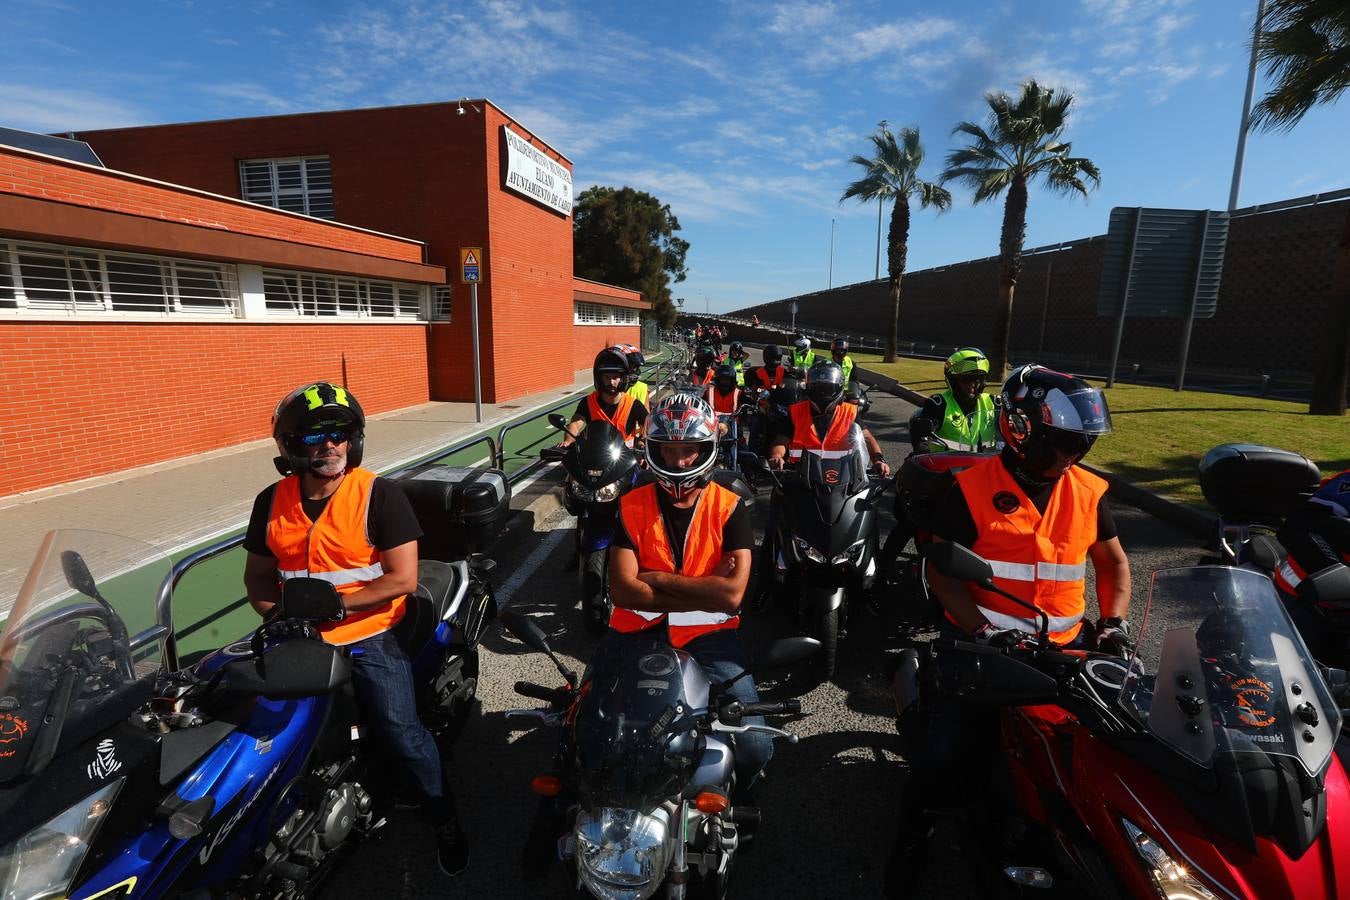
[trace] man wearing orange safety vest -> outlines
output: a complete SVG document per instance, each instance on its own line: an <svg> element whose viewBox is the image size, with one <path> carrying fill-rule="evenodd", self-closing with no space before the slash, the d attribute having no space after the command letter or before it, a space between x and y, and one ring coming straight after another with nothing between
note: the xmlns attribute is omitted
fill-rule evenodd
<svg viewBox="0 0 1350 900"><path fill-rule="evenodd" d="M345 389L324 381L298 387L279 403L273 415L273 436L280 454L274 461L283 478L257 495L244 542L247 555L243 577L249 602L260 615L269 616L282 598L282 583L292 577L315 577L332 583L341 597L345 618L318 626L324 641L350 647L353 685L362 716L382 750L402 767L421 795L423 813L435 829L438 863L445 875L458 875L468 867L468 849L434 739L419 719L411 663L391 631L404 615L406 597L418 584L417 540L423 534L407 498L394 484L359 466L363 456L365 415L355 397Z"/></svg>
<svg viewBox="0 0 1350 900"><path fill-rule="evenodd" d="M644 453L653 481L629 491L620 499L620 521L611 550L608 581L615 607L609 623L612 632L631 633L665 626L672 644L696 657L713 683L729 681L749 666L737 633L740 608L750 575L753 531L748 511L737 493L710 480L717 458L718 431L715 414L703 399L691 394L675 394L658 401L648 420ZM735 754L738 792L748 790L773 753L768 736L749 732L737 735ZM734 682L728 692L744 703L759 702L753 679L748 675ZM746 716L745 724L763 725L763 718Z"/></svg>
<svg viewBox="0 0 1350 900"><path fill-rule="evenodd" d="M1049 638L1059 646L1122 653L1129 651L1127 613L1131 586L1129 566L1105 501L1107 482L1077 465L1100 435L1111 432L1111 419L1104 395L1083 380L1038 366L1022 366L1004 383L998 425L1005 449L956 474L954 483L940 500L934 514L934 538L964 544L991 564L994 585L1041 609L1048 616ZM934 807L965 803L998 804L999 789L990 786L997 778L997 717L950 700L930 705L923 738L913 758L910 783L902 802L899 832L885 874L887 897L910 896L919 883L918 875L929 855L926 845ZM940 574L929 566L925 575L947 613L939 637L1009 649L1039 631L1039 618L1001 595ZM1100 616L1092 628L1084 629L1086 563L1092 560Z"/></svg>
<svg viewBox="0 0 1350 900"><path fill-rule="evenodd" d="M777 424L778 433L769 450L768 465L781 469L786 461L798 462L806 452L828 458L839 458L856 451L854 425L858 425L872 465L885 477L891 472L879 444L870 431L856 422L858 407L853 403L843 402L845 386L841 366L829 360L821 360L807 371L806 386L807 398L788 407L788 418Z"/></svg>
<svg viewBox="0 0 1350 900"><path fill-rule="evenodd" d="M647 416L647 410L643 402L626 392L631 368L625 354L616 348L606 348L598 353L593 362L593 377L594 391L579 403L567 427L565 435L560 445L564 447L573 444L588 422L601 420L609 422L623 435L628 446L633 447Z"/></svg>
<svg viewBox="0 0 1350 900"><path fill-rule="evenodd" d="M715 413L720 416L735 414L739 408L741 392L737 384L736 372L730 364L725 363L715 368L713 381L705 387L705 398ZM719 436L724 436L727 431L726 422L719 422Z"/></svg>

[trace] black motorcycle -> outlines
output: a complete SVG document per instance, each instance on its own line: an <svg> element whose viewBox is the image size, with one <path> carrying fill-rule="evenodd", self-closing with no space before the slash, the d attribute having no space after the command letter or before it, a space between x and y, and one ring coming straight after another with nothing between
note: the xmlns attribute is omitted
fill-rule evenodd
<svg viewBox="0 0 1350 900"><path fill-rule="evenodd" d="M564 504L568 512L578 518L576 538L583 613L587 627L598 635L606 629L612 609L607 578L609 549L616 530L619 498L633 486L638 472L637 455L625 443L623 435L609 422L590 422L579 438L567 448L550 447L540 451L540 458L550 462L561 462L567 474L564 487ZM548 419L555 428L564 429L567 423L562 416L553 413Z"/></svg>
<svg viewBox="0 0 1350 900"><path fill-rule="evenodd" d="M829 679L835 673L839 639L847 633L850 603L872 588L877 572L879 498L888 481L867 472L867 456L859 434L856 450L834 459L805 452L799 462L780 472L760 466L775 481L772 521L760 553L760 574L765 591L776 585L780 601L795 602L797 616L805 633L821 641L822 651L815 661L820 679Z"/></svg>
<svg viewBox="0 0 1350 900"><path fill-rule="evenodd" d="M576 883L598 898L648 898L665 885L665 897L680 900L691 887L713 897L725 897L733 865L747 828L759 822L758 808L730 805L735 783L735 735L753 731L796 741L796 736L775 727L742 723L745 716L789 715L801 712L798 699L744 704L726 692L731 682L712 684L695 658L671 646L664 628L610 637L601 647L581 682L558 661L541 630L528 617L508 608L498 616L506 628L526 645L549 656L567 683L557 689L518 681L514 689L523 696L546 701L546 708L508 711L507 716L533 717L562 728L553 771L532 779L532 789L546 799L543 821L558 825L558 852ZM800 662L819 650L817 642L803 637L777 641L755 662L755 673Z"/></svg>

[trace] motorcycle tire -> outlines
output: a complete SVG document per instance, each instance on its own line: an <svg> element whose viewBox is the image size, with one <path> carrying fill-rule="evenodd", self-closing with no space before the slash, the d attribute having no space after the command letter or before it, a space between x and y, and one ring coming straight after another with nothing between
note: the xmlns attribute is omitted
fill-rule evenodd
<svg viewBox="0 0 1350 900"><path fill-rule="evenodd" d="M835 608L815 615L812 621L808 622L807 635L820 641L822 649L811 658L811 666L818 680L822 683L831 679L836 672L838 650L840 615L840 608Z"/></svg>
<svg viewBox="0 0 1350 900"><path fill-rule="evenodd" d="M608 549L584 552L580 569L582 592L582 610L587 630L594 634L603 634L608 627L611 608L607 587L607 571Z"/></svg>

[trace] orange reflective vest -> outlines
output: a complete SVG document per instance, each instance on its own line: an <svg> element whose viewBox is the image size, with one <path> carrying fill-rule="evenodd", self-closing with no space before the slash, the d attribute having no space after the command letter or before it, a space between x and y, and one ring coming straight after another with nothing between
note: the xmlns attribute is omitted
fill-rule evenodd
<svg viewBox="0 0 1350 900"><path fill-rule="evenodd" d="M300 577L314 577L333 583L341 596L353 593L383 574L379 552L370 541L367 531L368 510L375 473L360 467L348 471L316 523L305 514L301 501L301 478L297 474L284 478L275 486L267 531L267 545L276 557L279 581ZM403 619L407 596L400 596L378 606L349 612L342 621L318 626L325 641L340 645L353 643L386 631Z"/></svg>
<svg viewBox="0 0 1350 900"><path fill-rule="evenodd" d="M765 389L771 389L779 387L783 384L786 369L781 365L775 367L772 377L768 372L765 366L755 369L755 376L759 382L759 386Z"/></svg>
<svg viewBox="0 0 1350 900"><path fill-rule="evenodd" d="M684 543L682 563L677 567L656 492L659 488L653 483L630 490L620 501L620 519L634 546L640 571L658 571L700 577L710 575L722 559L723 528L735 509L740 497L712 481L701 491ZM616 606L610 618L610 627L617 631L631 633L658 625L663 618L667 619L671 643L678 648L704 634L719 630L738 627L739 616L725 613L700 611L659 613Z"/></svg>
<svg viewBox="0 0 1350 900"><path fill-rule="evenodd" d="M855 404L841 402L836 407L826 435L823 439L817 434L810 400L802 400L788 408L793 426L793 434L788 450L788 459L795 461L801 458L803 451L809 451L827 459L842 458L853 451L851 432L858 408Z"/></svg>
<svg viewBox="0 0 1350 900"><path fill-rule="evenodd" d="M714 371L711 367L700 374L697 369L691 370L690 377L691 384L699 385L705 385L713 383L714 377Z"/></svg>
<svg viewBox="0 0 1350 900"><path fill-rule="evenodd" d="M739 407L740 389L733 389L729 394L723 394L713 385L709 385L706 391L707 399L715 413L735 413Z"/></svg>
<svg viewBox="0 0 1350 900"><path fill-rule="evenodd" d="M636 425L633 431L628 431L628 422L635 399L631 394L620 392L614 415L610 416L605 413L600 405L598 392L593 391L588 398L588 412L590 421L606 421L615 427L623 436L626 444L631 447L637 434Z"/></svg>
<svg viewBox="0 0 1350 900"><path fill-rule="evenodd" d="M1044 514L1036 509L998 456L992 456L956 473L956 478L979 533L972 550L991 564L994 584L1044 611L1049 619L1049 637L1057 643L1069 643L1079 634L1085 612L1085 577L1087 554L1096 539L1098 505L1107 489L1106 481L1079 467L1071 467L1054 485ZM971 593L982 614L997 628L1015 628L1032 634L1040 631L1039 618L1030 616L1030 611L995 593L970 585Z"/></svg>

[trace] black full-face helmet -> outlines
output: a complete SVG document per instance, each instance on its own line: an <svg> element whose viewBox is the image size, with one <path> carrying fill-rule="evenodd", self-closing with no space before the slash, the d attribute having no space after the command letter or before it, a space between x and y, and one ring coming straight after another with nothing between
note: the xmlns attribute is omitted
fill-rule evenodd
<svg viewBox="0 0 1350 900"><path fill-rule="evenodd" d="M723 394L728 394L737 388L737 380L735 368L729 364L723 363L714 370L714 383L717 390Z"/></svg>
<svg viewBox="0 0 1350 900"><path fill-rule="evenodd" d="M715 349L710 345L705 344L700 346L696 349L695 356L695 366L708 367L715 365L717 355Z"/></svg>
<svg viewBox="0 0 1350 900"><path fill-rule="evenodd" d="M1111 418L1105 395L1081 378L1054 371L1038 365L1025 365L1014 371L1003 386L998 421L1000 433L1025 474L1032 478L1040 478L1056 461L1056 451L1077 461L1089 451L1098 436L1112 432Z"/></svg>
<svg viewBox="0 0 1350 900"><path fill-rule="evenodd" d="M738 340L730 342L728 353L730 358L736 360L743 360L747 358L749 354L745 351L743 343Z"/></svg>
<svg viewBox="0 0 1350 900"><path fill-rule="evenodd" d="M849 350L849 343L845 338L839 337L833 340L831 346L831 352L833 359L837 362L842 362Z"/></svg>
<svg viewBox="0 0 1350 900"><path fill-rule="evenodd" d="M272 434L280 455L274 458L274 464L281 475L299 474L309 470L309 460L302 441L306 435L340 430L348 432L347 465L349 469L359 466L363 456L365 415L354 395L346 388L327 382L313 382L298 387L283 398L275 409L272 418Z"/></svg>
<svg viewBox="0 0 1350 900"><path fill-rule="evenodd" d="M808 371L806 378L806 392L816 410L821 414L832 412L844 395L845 386L842 368L830 359L816 362Z"/></svg>
<svg viewBox="0 0 1350 900"><path fill-rule="evenodd" d="M602 376L613 374L621 375L620 386L620 392L626 388L630 372L630 366L627 358L619 349L607 348L598 353L594 360L593 367L593 381L594 387L597 392L603 393Z"/></svg>
<svg viewBox="0 0 1350 900"><path fill-rule="evenodd" d="M782 364L783 352L779 346L771 344L763 347L763 358L764 366L771 369Z"/></svg>
<svg viewBox="0 0 1350 900"><path fill-rule="evenodd" d="M676 393L657 401L650 412L645 427L644 453L648 468L661 488L678 500L709 481L717 460L718 425L716 415L704 399L692 394ZM666 464L661 448L670 444L691 445L698 449L692 464L682 468Z"/></svg>

